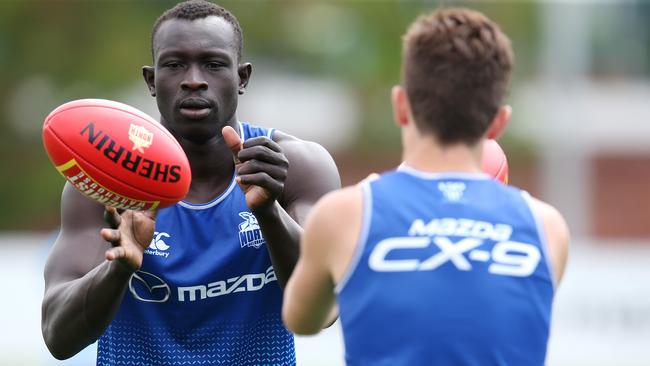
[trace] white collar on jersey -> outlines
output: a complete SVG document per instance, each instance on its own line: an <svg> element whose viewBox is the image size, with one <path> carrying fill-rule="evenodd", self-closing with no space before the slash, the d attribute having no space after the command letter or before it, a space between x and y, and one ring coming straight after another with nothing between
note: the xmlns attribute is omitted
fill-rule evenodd
<svg viewBox="0 0 650 366"><path fill-rule="evenodd" d="M431 172L429 172L418 170L410 166L403 162L397 167L396 171L405 173L424 179L458 179L481 180L490 179L490 176L484 173L459 172L459 171Z"/></svg>
<svg viewBox="0 0 650 366"><path fill-rule="evenodd" d="M195 204L182 200L178 202L178 205L185 208L193 210L202 210L210 208L216 206L228 196L236 186L236 170L235 170L231 181L227 189L218 196L206 203L200 204ZM243 124L238 121L238 126L240 138L243 142L245 140L244 135L244 131Z"/></svg>

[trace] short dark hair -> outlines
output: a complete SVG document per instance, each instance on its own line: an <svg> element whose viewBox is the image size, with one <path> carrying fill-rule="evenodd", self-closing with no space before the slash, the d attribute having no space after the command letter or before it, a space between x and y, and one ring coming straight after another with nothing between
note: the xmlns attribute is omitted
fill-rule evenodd
<svg viewBox="0 0 650 366"><path fill-rule="evenodd" d="M402 72L406 90L416 125L421 132L433 134L441 144L445 145L462 142L468 144L475 144L486 131L502 103L508 87L514 62L514 58L509 39L499 28L497 24L478 12L461 8L443 8L418 18L412 24L403 38L403 67Z"/></svg>
<svg viewBox="0 0 650 366"><path fill-rule="evenodd" d="M237 58L241 59L243 44L243 35L240 24L235 16L229 11L223 7L208 1L202 0L188 0L178 4L172 8L167 10L158 18L154 24L151 35L151 42L152 58L154 54L154 38L162 23L167 20L174 19L182 19L191 21L204 18L211 16L216 16L222 18L232 25L235 35L237 43Z"/></svg>

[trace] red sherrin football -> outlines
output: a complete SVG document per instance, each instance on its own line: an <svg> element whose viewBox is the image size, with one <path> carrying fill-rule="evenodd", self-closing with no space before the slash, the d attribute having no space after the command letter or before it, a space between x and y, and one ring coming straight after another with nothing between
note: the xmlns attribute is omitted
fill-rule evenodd
<svg viewBox="0 0 650 366"><path fill-rule="evenodd" d="M508 174L509 172L507 158L504 152L498 143L494 139L489 139L485 141L483 148L482 170L492 177L506 184L508 183Z"/></svg>
<svg viewBox="0 0 650 366"><path fill-rule="evenodd" d="M58 171L84 195L105 205L126 209L147 210L169 206L181 200L188 192L191 180L191 171L186 155L174 137L158 122L146 114L130 106L113 101L97 99L82 99L63 104L51 112L45 120L43 128L43 140L46 152Z"/></svg>

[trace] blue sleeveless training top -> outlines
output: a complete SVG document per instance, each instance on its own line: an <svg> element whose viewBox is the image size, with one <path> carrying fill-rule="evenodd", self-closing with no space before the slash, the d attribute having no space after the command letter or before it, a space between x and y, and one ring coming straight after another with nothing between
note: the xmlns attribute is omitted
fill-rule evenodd
<svg viewBox="0 0 650 366"><path fill-rule="evenodd" d="M461 173L430 174L405 167L397 171L383 174L378 180L363 183L364 199L363 221L360 239L349 268L336 290L345 343L347 365L518 365L544 365L548 336L554 285L542 230L528 203L529 196L524 192L489 179L486 175Z"/></svg>
<svg viewBox="0 0 650 366"><path fill-rule="evenodd" d="M281 318L282 292L278 285L258 222L247 207L244 195L233 179L226 191L209 203L198 205L182 201L173 206L159 210L154 237L151 244L145 251L142 268L132 276L117 315L99 340L97 359L97 365L295 365L294 338L283 326ZM260 136L271 136L274 131L241 123L240 134L244 139Z"/></svg>

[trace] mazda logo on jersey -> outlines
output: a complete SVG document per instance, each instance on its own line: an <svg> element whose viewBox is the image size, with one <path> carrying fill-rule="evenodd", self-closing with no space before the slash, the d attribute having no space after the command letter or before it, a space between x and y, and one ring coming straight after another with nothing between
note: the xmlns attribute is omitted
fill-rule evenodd
<svg viewBox="0 0 650 366"><path fill-rule="evenodd" d="M472 263L481 262L489 263L487 269L489 273L506 276L525 277L533 275L542 257L540 250L535 245L511 240L513 229L510 225L462 218L437 218L427 222L421 219L414 220L408 232L409 236L391 237L382 240L375 245L369 257L368 264L371 269L378 272L432 271L448 263L461 271L470 271L474 268ZM492 242L495 244L480 248L484 245ZM431 251L432 246L438 250Z"/></svg>
<svg viewBox="0 0 650 366"><path fill-rule="evenodd" d="M159 277L151 273L142 271L136 271L131 277L129 281L129 289L134 298L144 302L161 303L165 302L169 299L171 292L170 286Z"/></svg>

